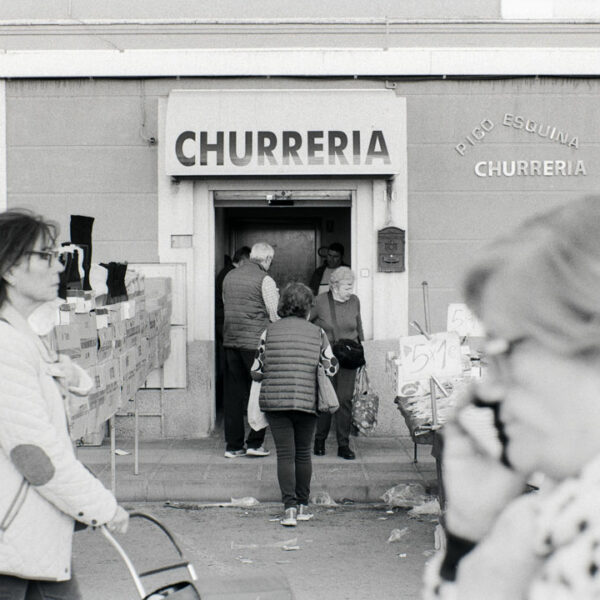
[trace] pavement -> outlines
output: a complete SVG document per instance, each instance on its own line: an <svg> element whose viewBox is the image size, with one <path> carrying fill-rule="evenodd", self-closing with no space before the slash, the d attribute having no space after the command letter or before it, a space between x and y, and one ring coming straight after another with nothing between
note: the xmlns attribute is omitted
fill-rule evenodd
<svg viewBox="0 0 600 600"><path fill-rule="evenodd" d="M247 457L228 459L223 456L225 446L221 431L208 438L200 439L176 439L145 441L140 442L138 452L138 475L134 474L135 459L133 449L133 440L116 440L115 481L117 498L122 502L226 502L233 498L253 497L262 502L280 502L281 498L277 480L275 447L268 431L264 446L271 450L271 455L263 458ZM352 438L351 444L356 454L356 460L347 460L337 457L337 447L332 437L327 440L325 457L313 456L313 473L311 493L326 492L336 501L346 499L358 502L381 502L381 496L388 489L398 484L420 482L432 493L437 485L435 460L430 455L430 446L418 445L418 462L413 461L414 447L410 436ZM102 446L84 446L77 448L77 457L96 474L107 487L111 488L110 444L106 439ZM121 450L129 454L120 455Z"/></svg>

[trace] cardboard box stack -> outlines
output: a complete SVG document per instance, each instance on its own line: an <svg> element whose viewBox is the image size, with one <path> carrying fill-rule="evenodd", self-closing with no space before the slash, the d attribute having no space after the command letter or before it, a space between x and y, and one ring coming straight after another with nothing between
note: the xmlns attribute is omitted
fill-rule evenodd
<svg viewBox="0 0 600 600"><path fill-rule="evenodd" d="M125 402L133 399L137 391L144 383L150 371L162 365L170 353L170 320L172 305L170 278L145 279L141 274L130 273L127 285L129 299L125 302L94 308L92 299L88 292L74 291L59 308L59 323L48 337L49 343L59 352L65 354L87 371L94 383L94 388L88 397L79 397L67 393L67 412L71 437L77 440L101 430L104 423L120 409Z"/></svg>

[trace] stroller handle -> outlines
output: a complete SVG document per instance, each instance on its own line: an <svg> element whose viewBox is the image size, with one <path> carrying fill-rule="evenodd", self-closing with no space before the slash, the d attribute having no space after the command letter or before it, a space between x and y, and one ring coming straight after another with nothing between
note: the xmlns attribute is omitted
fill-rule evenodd
<svg viewBox="0 0 600 600"><path fill-rule="evenodd" d="M102 533L120 555L131 575L137 590L139 597L142 599L146 597L146 593L141 578L147 576L174 569L186 567L193 581L197 581L197 575L193 566L184 556L182 551L174 536L167 527L154 517L142 512L133 512L129 514L130 518L140 518L151 522L163 531L168 538L180 557L185 560L156 568L144 572L138 573L133 563L121 545L107 528L106 525L99 527Z"/></svg>

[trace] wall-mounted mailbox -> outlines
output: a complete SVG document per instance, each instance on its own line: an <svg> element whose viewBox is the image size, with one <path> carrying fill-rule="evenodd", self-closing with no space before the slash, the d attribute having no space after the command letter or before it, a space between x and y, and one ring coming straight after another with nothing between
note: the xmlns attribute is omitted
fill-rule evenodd
<svg viewBox="0 0 600 600"><path fill-rule="evenodd" d="M378 272L405 272L405 231L399 228L390 226L382 229L378 233Z"/></svg>

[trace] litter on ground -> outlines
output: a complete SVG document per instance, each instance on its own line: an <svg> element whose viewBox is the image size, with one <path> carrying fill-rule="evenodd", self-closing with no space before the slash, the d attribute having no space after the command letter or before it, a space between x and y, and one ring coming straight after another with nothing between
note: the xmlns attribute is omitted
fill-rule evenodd
<svg viewBox="0 0 600 600"><path fill-rule="evenodd" d="M424 487L418 483L411 483L407 484L399 484L387 490L380 498L391 507L412 508L432 499L426 492Z"/></svg>
<svg viewBox="0 0 600 600"><path fill-rule="evenodd" d="M389 543L396 542L400 540L405 537L408 532L408 529L409 528L405 527L401 529L393 529L387 541Z"/></svg>

